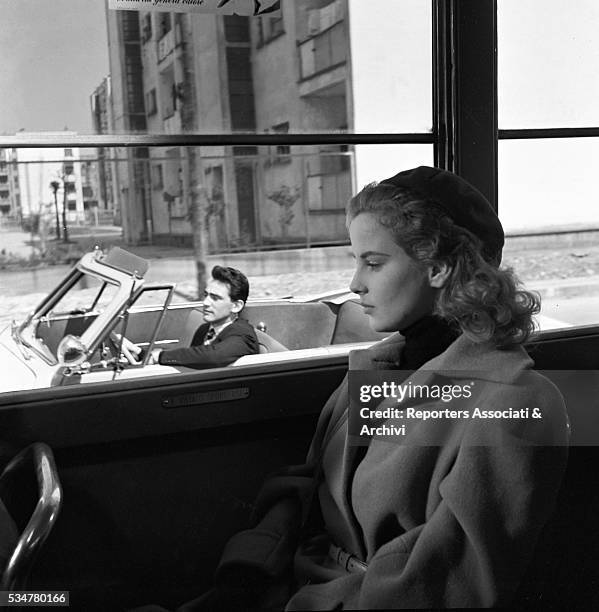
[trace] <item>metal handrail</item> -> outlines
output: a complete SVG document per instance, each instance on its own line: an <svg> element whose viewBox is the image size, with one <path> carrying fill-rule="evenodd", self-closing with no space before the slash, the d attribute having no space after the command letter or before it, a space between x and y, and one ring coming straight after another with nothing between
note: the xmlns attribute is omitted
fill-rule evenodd
<svg viewBox="0 0 599 612"><path fill-rule="evenodd" d="M24 449L15 456L5 468L0 476L0 483L19 469L28 461L33 461L38 486L39 496L34 512L20 536L3 572L0 584L0 590L20 590L24 586L31 568L36 556L52 529L60 511L62 500L62 489L52 451L45 443L34 443Z"/></svg>

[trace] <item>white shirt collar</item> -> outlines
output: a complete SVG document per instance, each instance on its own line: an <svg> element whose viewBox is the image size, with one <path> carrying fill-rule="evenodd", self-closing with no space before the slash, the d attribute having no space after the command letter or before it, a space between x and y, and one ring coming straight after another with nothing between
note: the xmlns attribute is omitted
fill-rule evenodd
<svg viewBox="0 0 599 612"><path fill-rule="evenodd" d="M213 342L216 337L228 326L232 324L236 319L237 321L237 316L235 319L229 320L217 326L210 325L209 330L213 329L215 333L212 339L204 342L205 344L209 344Z"/></svg>

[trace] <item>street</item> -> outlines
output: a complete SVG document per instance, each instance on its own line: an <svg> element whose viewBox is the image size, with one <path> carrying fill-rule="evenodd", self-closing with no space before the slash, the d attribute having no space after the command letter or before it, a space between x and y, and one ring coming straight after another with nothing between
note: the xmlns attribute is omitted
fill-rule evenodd
<svg viewBox="0 0 599 612"><path fill-rule="evenodd" d="M542 329L551 329L566 326L591 325L599 322L599 247L574 249L570 246L560 247L552 244L551 248L536 250L515 250L507 244L503 261L516 269L528 288L539 290L543 298L539 322ZM313 296L337 289L342 290L348 288L353 272L346 256L347 247L328 247L327 263L335 260L332 270L321 264L307 267L305 260L289 260L290 272L271 274L251 274L251 270L257 269L257 258L262 260L261 269L268 270L268 259L279 259L290 251L247 254L245 264L243 253L233 265L248 271L252 299L294 296ZM72 228L73 246L80 251L90 249L89 244L96 243L106 247L114 243L150 260L150 268L146 278L154 282L174 282L182 295L195 296L193 256L190 249L149 245L133 246L122 244L120 226ZM35 269L21 267L0 271L0 328L9 323L14 318L21 321L63 277L71 267L62 265ZM15 255L27 259L32 250L30 234L0 228L0 253Z"/></svg>

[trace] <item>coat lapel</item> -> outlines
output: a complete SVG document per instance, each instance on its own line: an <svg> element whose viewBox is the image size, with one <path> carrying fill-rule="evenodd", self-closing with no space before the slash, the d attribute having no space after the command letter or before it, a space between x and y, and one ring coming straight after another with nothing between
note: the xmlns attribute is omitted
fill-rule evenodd
<svg viewBox="0 0 599 612"><path fill-rule="evenodd" d="M463 334L442 353L424 364L420 369L409 376L406 381L415 380L420 384L425 384L437 372L450 372L453 378L471 378L474 374L477 379L509 384L515 381L524 369L532 368L533 362L521 346L500 350L487 343L476 343ZM338 431L329 437L326 443L334 445L336 453L340 450L337 445L343 444L343 457L341 479L342 509L351 528L353 552L362 559L367 558L362 531L353 511L351 503L351 494L352 480L358 464L366 454L369 447L350 444L347 432L349 397L337 409L331 420L331 427L337 427ZM404 341L401 335L395 334L367 350L353 351L349 356L349 369L354 371L359 370L399 370Z"/></svg>
<svg viewBox="0 0 599 612"><path fill-rule="evenodd" d="M340 411L338 419L342 422L335 440L335 444L343 444L343 456L341 480L341 494L343 502L343 511L348 522L351 526L352 544L353 551L360 559L365 559L366 553L363 543L363 535L359 524L354 514L351 503L351 489L353 476L357 466L364 456L367 450L367 446L350 445L347 433L347 426L349 403L349 394L347 401ZM376 345L370 349L353 351L349 355L349 369L353 371L362 370L395 370L399 368L401 353L405 342L402 336L398 334L394 334Z"/></svg>

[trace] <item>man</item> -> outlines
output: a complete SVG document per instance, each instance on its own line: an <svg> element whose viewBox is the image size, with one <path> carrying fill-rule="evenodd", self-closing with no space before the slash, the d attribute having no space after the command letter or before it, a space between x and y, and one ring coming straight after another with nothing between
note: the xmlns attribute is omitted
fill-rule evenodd
<svg viewBox="0 0 599 612"><path fill-rule="evenodd" d="M254 329L246 320L239 317L249 295L249 283L247 277L239 270L229 267L215 266L212 270L212 278L207 284L203 305L203 316L205 321L194 334L190 347L171 349L154 349L149 362L167 365L183 366L196 369L202 369L227 366L242 356L259 353L259 345ZM143 354L139 351L138 359L143 359Z"/></svg>

